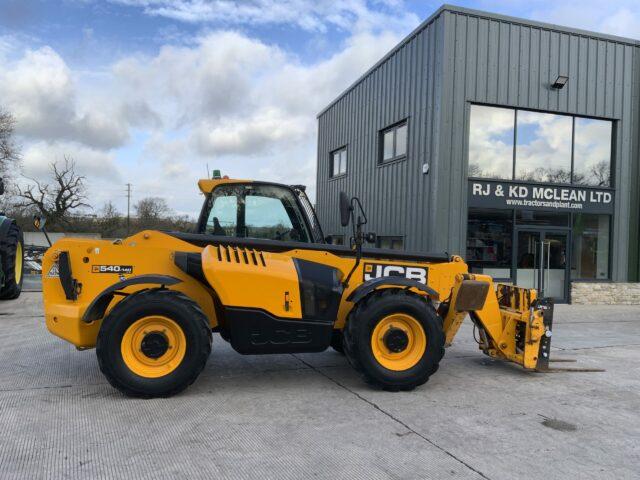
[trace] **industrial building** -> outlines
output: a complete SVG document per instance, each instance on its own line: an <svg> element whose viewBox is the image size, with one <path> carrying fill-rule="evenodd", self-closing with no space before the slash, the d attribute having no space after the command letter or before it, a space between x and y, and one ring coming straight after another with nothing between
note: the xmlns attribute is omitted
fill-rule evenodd
<svg viewBox="0 0 640 480"><path fill-rule="evenodd" d="M474 272L485 272L499 280L539 288L559 302L570 300L572 282L625 282L638 280L640 57L640 41L444 5L329 105L318 116L317 210L326 233L337 243L348 242L350 232L339 225L338 198L340 190L360 197L368 215L367 230L378 233L378 246L416 251L445 251L462 255Z"/></svg>

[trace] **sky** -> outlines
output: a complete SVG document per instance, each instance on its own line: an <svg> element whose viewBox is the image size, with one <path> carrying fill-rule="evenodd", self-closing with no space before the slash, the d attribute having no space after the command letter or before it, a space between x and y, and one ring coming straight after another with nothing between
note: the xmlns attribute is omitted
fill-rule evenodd
<svg viewBox="0 0 640 480"><path fill-rule="evenodd" d="M202 200L195 183L214 168L234 178L248 178L307 185L312 199L315 195L317 113L439 7L441 2L410 0L108 0L0 0L0 107L15 114L17 138L22 150L22 174L30 178L46 179L51 162L62 160L66 155L74 159L89 188L89 202L97 213L106 201L113 201L121 212L126 209L126 183L132 183L132 203L148 196L163 196L176 213L197 216ZM561 3L538 0L482 0L456 2L460 6L640 39L640 1L565 0Z"/></svg>

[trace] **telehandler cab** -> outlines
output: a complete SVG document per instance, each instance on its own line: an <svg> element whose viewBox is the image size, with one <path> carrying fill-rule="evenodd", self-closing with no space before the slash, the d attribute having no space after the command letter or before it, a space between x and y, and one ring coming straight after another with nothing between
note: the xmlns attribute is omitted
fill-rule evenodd
<svg viewBox="0 0 640 480"><path fill-rule="evenodd" d="M508 285L494 285L490 276L470 274L462 257L444 254L413 253L363 247L376 236L363 232L366 218L358 199L340 195L341 225L353 224L352 246L326 244L314 211L301 186L216 178L198 181L205 198L196 233L144 231L119 241L63 238L46 251L43 262L43 289L46 324L50 331L81 349L96 348L100 369L113 386L128 395L142 397L171 396L193 383L204 367L211 350L212 332L217 332L241 354L320 352L331 346L345 354L353 367L370 383L387 390L409 390L425 383L437 370L446 344L450 344L467 314L479 331L478 345L485 354L519 364L526 369L544 369L548 366L553 306L531 290Z"/></svg>

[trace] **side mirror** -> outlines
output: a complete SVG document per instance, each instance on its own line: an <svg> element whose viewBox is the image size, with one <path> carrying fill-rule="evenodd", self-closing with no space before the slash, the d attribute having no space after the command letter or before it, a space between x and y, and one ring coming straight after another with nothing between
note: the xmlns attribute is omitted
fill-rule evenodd
<svg viewBox="0 0 640 480"><path fill-rule="evenodd" d="M39 216L34 216L33 220L33 224L36 229L37 230L42 231L44 228L46 221L45 219Z"/></svg>
<svg viewBox="0 0 640 480"><path fill-rule="evenodd" d="M345 227L349 224L351 213L353 209L350 202L349 198L345 192L341 191L340 194L339 203L341 223L342 226Z"/></svg>

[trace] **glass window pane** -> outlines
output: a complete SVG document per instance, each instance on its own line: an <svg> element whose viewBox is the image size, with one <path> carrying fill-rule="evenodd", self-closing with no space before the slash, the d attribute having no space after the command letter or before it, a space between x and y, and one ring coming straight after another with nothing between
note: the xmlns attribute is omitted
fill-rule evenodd
<svg viewBox="0 0 640 480"><path fill-rule="evenodd" d="M512 179L514 124L515 111L511 109L472 105L471 110L469 138L469 162L468 173L469 177L477 177L507 179Z"/></svg>
<svg viewBox="0 0 640 480"><path fill-rule="evenodd" d="M245 204L245 224L247 228L246 236L252 238L264 238L278 240L282 240L291 230L293 226L281 200L276 198L251 195L246 197Z"/></svg>
<svg viewBox="0 0 640 480"><path fill-rule="evenodd" d="M466 260L472 272L483 273L499 278L511 278L512 252L512 236L513 230L512 211L470 209L468 217L467 249Z"/></svg>
<svg viewBox="0 0 640 480"><path fill-rule="evenodd" d="M334 176L339 175L340 167L340 153L335 151L332 155L332 176Z"/></svg>
<svg viewBox="0 0 640 480"><path fill-rule="evenodd" d="M392 159L394 155L393 148L393 142L394 132L395 131L391 130L384 133L383 140L383 161L386 160Z"/></svg>
<svg viewBox="0 0 640 480"><path fill-rule="evenodd" d="M256 186L244 187L245 194L244 198L245 210L245 228L240 232L241 236L253 238L263 238L275 240L309 242L311 237L294 194L289 189L277 186Z"/></svg>
<svg viewBox="0 0 640 480"><path fill-rule="evenodd" d="M610 215L582 214L575 214L572 235L572 260L571 279L609 279Z"/></svg>
<svg viewBox="0 0 640 480"><path fill-rule="evenodd" d="M344 149L340 151L340 166L339 173L342 174L346 173L347 157L347 151L348 150Z"/></svg>
<svg viewBox="0 0 640 480"><path fill-rule="evenodd" d="M237 197L234 195L227 195L225 196L219 196L214 198L212 207L207 221L206 232L214 235L235 236L237 216Z"/></svg>
<svg viewBox="0 0 640 480"><path fill-rule="evenodd" d="M406 124L397 128L396 133L396 147L395 156L402 156L406 155L407 149L407 126Z"/></svg>
<svg viewBox="0 0 640 480"><path fill-rule="evenodd" d="M516 169L516 179L522 180L559 183L570 183L571 161L572 117L543 113L522 111L518 111L517 124Z"/></svg>
<svg viewBox="0 0 640 480"><path fill-rule="evenodd" d="M331 235L330 238L330 244L337 245L344 245L344 235Z"/></svg>
<svg viewBox="0 0 640 480"><path fill-rule="evenodd" d="M611 155L612 151L612 122L581 118L575 118L574 174L573 183L598 186L610 186Z"/></svg>

